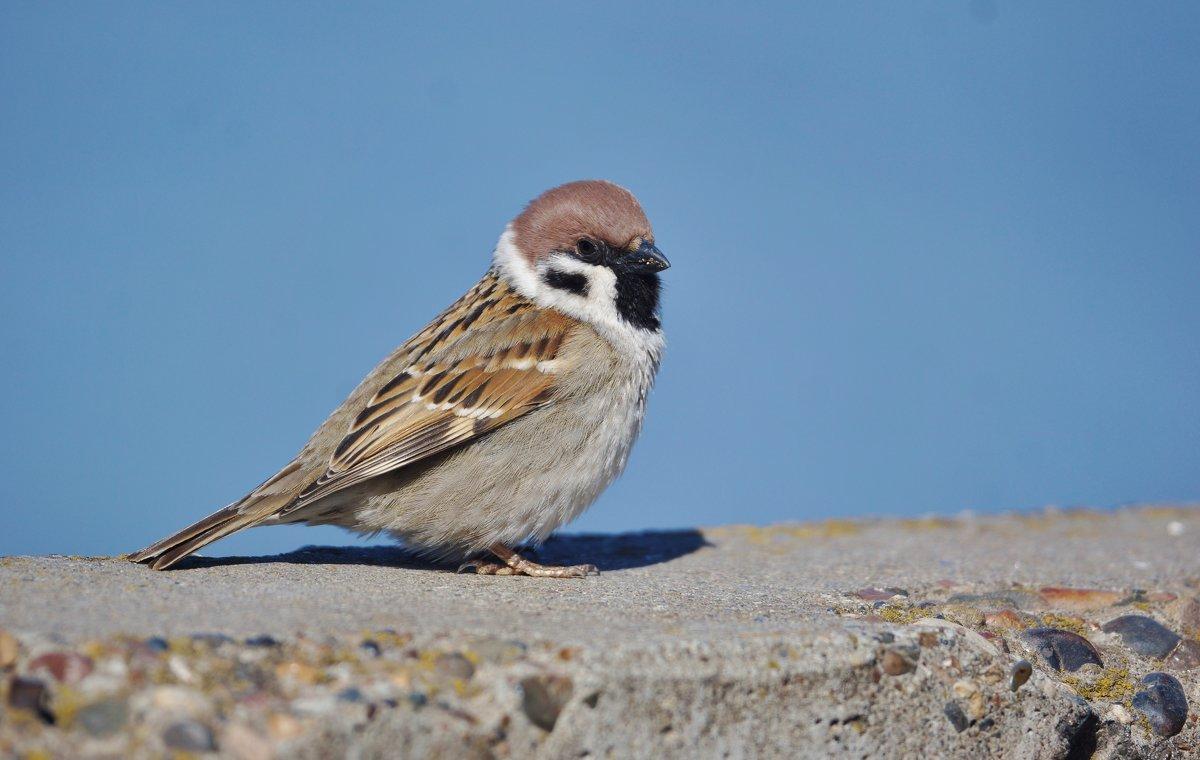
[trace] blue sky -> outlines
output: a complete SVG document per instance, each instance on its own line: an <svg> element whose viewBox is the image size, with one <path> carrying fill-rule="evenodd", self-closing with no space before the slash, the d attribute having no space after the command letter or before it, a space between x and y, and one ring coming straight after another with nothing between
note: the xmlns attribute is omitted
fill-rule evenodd
<svg viewBox="0 0 1200 760"><path fill-rule="evenodd" d="M672 262L664 305L669 349L630 470L572 529L610 531L657 527L1158 500L1200 501L1200 5L1189 3L976 3L664 4L369 4L5 3L0 15L0 452L7 470L0 492L0 553L112 553L134 549L234 499L282 465L369 368L479 278L501 226L539 191L568 179L609 177L639 195ZM260 553L355 540L337 529L266 528L222 541L210 553Z"/></svg>

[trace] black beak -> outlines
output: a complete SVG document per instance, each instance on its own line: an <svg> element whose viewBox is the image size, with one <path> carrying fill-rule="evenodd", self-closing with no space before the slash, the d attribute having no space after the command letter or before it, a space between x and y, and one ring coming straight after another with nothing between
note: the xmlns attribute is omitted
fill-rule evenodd
<svg viewBox="0 0 1200 760"><path fill-rule="evenodd" d="M626 258L634 267L647 272L657 273L670 267L670 262L654 244L643 240L635 251L630 252Z"/></svg>

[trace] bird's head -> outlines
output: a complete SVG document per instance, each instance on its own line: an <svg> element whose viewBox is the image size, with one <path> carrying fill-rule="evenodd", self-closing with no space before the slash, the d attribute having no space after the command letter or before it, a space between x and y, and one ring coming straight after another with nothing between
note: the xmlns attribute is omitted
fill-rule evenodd
<svg viewBox="0 0 1200 760"><path fill-rule="evenodd" d="M556 309L605 331L609 328L657 333L659 329L659 273L670 265L655 243L650 223L633 193L613 183L596 179L570 182L545 192L529 204L509 225L496 248L495 263L500 273L516 290L542 306Z"/></svg>

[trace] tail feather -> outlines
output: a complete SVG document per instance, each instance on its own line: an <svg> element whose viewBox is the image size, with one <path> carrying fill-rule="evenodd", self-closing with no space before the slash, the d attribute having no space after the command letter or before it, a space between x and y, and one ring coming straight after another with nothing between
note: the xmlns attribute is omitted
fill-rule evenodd
<svg viewBox="0 0 1200 760"><path fill-rule="evenodd" d="M210 543L245 528L259 523L268 518L289 500L281 495L274 495L249 503L245 500L223 508L192 525L131 555L129 559L135 562L148 564L153 570L164 570Z"/></svg>

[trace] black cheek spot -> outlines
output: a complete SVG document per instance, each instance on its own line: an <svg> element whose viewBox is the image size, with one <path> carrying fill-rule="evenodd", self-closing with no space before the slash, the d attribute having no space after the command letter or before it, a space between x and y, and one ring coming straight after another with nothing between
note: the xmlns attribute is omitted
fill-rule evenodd
<svg viewBox="0 0 1200 760"><path fill-rule="evenodd" d="M543 274L543 279L549 286L579 295L586 296L588 289L588 278L582 274L565 272L555 269L550 269Z"/></svg>

